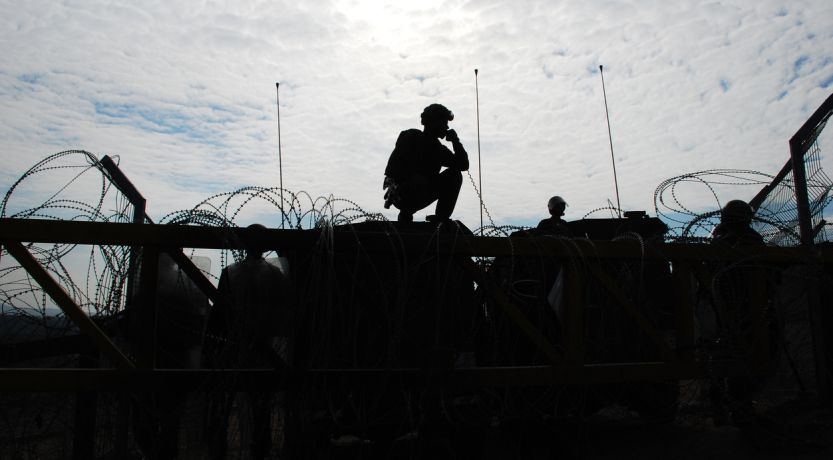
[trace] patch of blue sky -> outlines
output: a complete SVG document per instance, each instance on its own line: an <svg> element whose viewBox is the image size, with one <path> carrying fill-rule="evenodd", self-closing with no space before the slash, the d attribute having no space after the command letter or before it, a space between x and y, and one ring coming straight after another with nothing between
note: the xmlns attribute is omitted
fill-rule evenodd
<svg viewBox="0 0 833 460"><path fill-rule="evenodd" d="M218 118L217 122L222 123L234 121L234 119L245 116L244 112L238 109L231 107L224 106L216 104L209 104L207 107L213 111L221 114L225 114L226 116Z"/></svg>
<svg viewBox="0 0 833 460"><path fill-rule="evenodd" d="M275 207L274 212L268 213L257 213L245 219L246 223L242 222L238 222L238 225L247 225L251 223L258 223L267 227L268 228L281 228L282 222L280 211ZM283 223L284 228L290 227L290 222L288 218L284 216Z"/></svg>
<svg viewBox="0 0 833 460"><path fill-rule="evenodd" d="M529 218L516 218L511 220L511 225L521 227L536 227L540 221L549 216L543 215L539 217ZM489 225L488 220L484 221L484 225ZM476 224L479 225L479 222Z"/></svg>
<svg viewBox="0 0 833 460"><path fill-rule="evenodd" d="M788 79L787 84L790 84L800 77L800 73L803 68L810 60L809 56L803 55L794 61L793 66L793 72L792 76Z"/></svg>
<svg viewBox="0 0 833 460"><path fill-rule="evenodd" d="M663 223L669 227L668 236L680 236L683 230L688 230L688 236L699 237L708 237L710 234L717 219L704 219L689 227L689 226L696 218L689 214L680 212L664 212L659 218Z"/></svg>
<svg viewBox="0 0 833 460"><path fill-rule="evenodd" d="M197 120L175 111L154 109L133 104L110 103L95 101L94 106L95 112L105 118L104 123L117 124L127 124L146 131L163 134L182 135L191 140L210 145L219 147L223 145L218 136L203 128L194 125L202 125L217 124L218 120Z"/></svg>
<svg viewBox="0 0 833 460"><path fill-rule="evenodd" d="M261 132L255 132L247 134L247 137L251 139L259 142L263 142L267 140L267 137L265 133ZM268 140L271 140L271 137L269 137Z"/></svg>
<svg viewBox="0 0 833 460"><path fill-rule="evenodd" d="M794 62L793 66L793 70L797 75L805 65L809 62L810 58L807 56L801 56Z"/></svg>
<svg viewBox="0 0 833 460"><path fill-rule="evenodd" d="M2 210L2 216L5 217L15 216L37 205L35 200L42 199L42 196L30 190L18 187L14 189L13 193L9 196L4 208ZM11 183L8 189L1 191L5 196L11 189Z"/></svg>
<svg viewBox="0 0 833 460"><path fill-rule="evenodd" d="M209 177L201 176L197 175L197 170L191 176L187 170L178 170L166 174L170 183L175 183L179 189L186 190L190 192L197 191L215 193L219 190L226 190L230 188L235 188L225 180L214 180Z"/></svg>
<svg viewBox="0 0 833 460"><path fill-rule="evenodd" d="M833 74L831 74L825 79L820 82L819 87L826 89L833 85Z"/></svg>
<svg viewBox="0 0 833 460"><path fill-rule="evenodd" d="M126 119L130 117L135 106L127 104L113 104L101 102L94 102L94 108L96 113L102 115L112 118L122 118Z"/></svg>
<svg viewBox="0 0 833 460"><path fill-rule="evenodd" d="M32 84L37 84L43 77L43 75L38 73L27 73L25 74L18 75L17 79L23 83Z"/></svg>

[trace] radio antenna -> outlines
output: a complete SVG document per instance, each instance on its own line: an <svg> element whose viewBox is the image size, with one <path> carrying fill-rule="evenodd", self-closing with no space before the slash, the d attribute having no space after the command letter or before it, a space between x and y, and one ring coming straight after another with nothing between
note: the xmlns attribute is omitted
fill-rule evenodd
<svg viewBox="0 0 833 460"><path fill-rule="evenodd" d="M284 203L283 192L282 169L281 135L280 124L280 113L279 90L279 82L276 82L276 94L277 116L278 140L278 149L279 171L280 202L281 202L280 208L281 212L281 228L284 229Z"/></svg>
<svg viewBox="0 0 833 460"><path fill-rule="evenodd" d="M615 158L613 148L611 131L609 117L608 105L606 95L603 71L603 66L599 65L600 74L601 76L607 123L611 156L613 168L614 180L617 202L617 210L619 218L621 218L621 206L619 192L618 181L615 164Z"/></svg>
<svg viewBox="0 0 833 460"><path fill-rule="evenodd" d="M483 219L483 196L482 179L481 156L480 130L479 111L479 98L478 75L478 69L474 69L476 93L476 110L477 132L478 165L479 193L478 192L480 203L480 233L482 237L484 224Z"/></svg>

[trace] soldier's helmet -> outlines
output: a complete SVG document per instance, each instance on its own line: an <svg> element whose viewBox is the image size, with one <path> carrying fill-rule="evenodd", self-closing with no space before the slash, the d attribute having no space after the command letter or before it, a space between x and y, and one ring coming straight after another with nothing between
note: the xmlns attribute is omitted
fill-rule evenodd
<svg viewBox="0 0 833 460"><path fill-rule="evenodd" d="M551 212L557 205L562 205L566 207L567 205L566 201L561 197L559 196L554 196L549 199L548 204L548 208Z"/></svg>
<svg viewBox="0 0 833 460"><path fill-rule="evenodd" d="M425 107L421 115L421 121L423 125L431 121L443 120L452 121L454 118L454 114L449 109L442 105L436 103Z"/></svg>
<svg viewBox="0 0 833 460"><path fill-rule="evenodd" d="M751 206L746 202L742 200L732 200L727 202L721 211L721 222L726 223L730 223L747 224L751 223L754 213Z"/></svg>

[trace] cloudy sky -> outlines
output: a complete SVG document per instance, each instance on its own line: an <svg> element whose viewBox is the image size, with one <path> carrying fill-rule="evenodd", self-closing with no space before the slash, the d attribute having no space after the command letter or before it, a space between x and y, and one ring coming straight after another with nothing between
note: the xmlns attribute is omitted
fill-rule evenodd
<svg viewBox="0 0 833 460"><path fill-rule="evenodd" d="M377 2L348 0L316 1L0 1L0 156L0 191L5 191L28 167L49 154L72 148L119 156L122 168L148 199L148 211L155 219L173 210L189 208L206 197L248 185L278 186L278 143L275 81L279 83L284 186L291 191L350 199L369 212L396 213L382 209L382 173L399 131L419 126L419 113L428 103L442 102L455 112L454 127L472 157L472 180L478 182L475 68L479 68L480 138L485 203L496 224L531 225L544 216L547 198L558 193L569 201L568 218L577 218L615 198L599 65L603 64L623 209L653 210L653 191L666 178L705 169L739 168L775 174L788 158L788 139L833 90L833 3L828 0L659 1L646 0ZM477 194L466 176L455 216L474 228L479 225ZM690 207L706 209L714 203L693 193Z"/></svg>

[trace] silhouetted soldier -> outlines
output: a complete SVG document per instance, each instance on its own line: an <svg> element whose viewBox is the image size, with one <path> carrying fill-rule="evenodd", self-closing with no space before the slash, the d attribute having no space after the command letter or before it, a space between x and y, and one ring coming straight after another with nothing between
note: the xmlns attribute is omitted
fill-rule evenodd
<svg viewBox="0 0 833 460"><path fill-rule="evenodd" d="M764 245L763 237L751 227L751 223L754 212L749 204L741 200L730 200L721 211L721 221L715 228L713 234L713 244L724 244L733 247L755 245Z"/></svg>
<svg viewBox="0 0 833 460"><path fill-rule="evenodd" d="M289 358L288 350L293 321L288 280L280 269L263 258L264 249L255 245L249 245L245 260L230 265L222 271L218 287L228 304L217 304L212 311L209 322L209 332L227 341L216 352L214 366L229 368L275 368L284 367ZM272 407L275 394L271 392L251 392L246 393L251 409L253 424L251 451L252 458L262 458L268 455L271 449L271 430ZM215 427L212 431L214 445L212 455L216 458L224 458L226 446L225 442L229 412L232 401L224 396L214 403ZM265 229L263 225L253 224L248 229Z"/></svg>
<svg viewBox="0 0 833 460"><path fill-rule="evenodd" d="M562 217L564 215L567 204L565 200L559 196L554 196L548 200L548 209L551 217L541 220L538 225L535 233L540 234L567 236L571 236L571 233Z"/></svg>
<svg viewBox="0 0 833 460"><path fill-rule="evenodd" d="M765 345L760 334L760 324L774 325L768 307L752 304L755 297L767 299L767 285L760 268L737 262L732 264L718 267L714 284L718 315L718 324L721 331L720 335L729 340L727 344L732 350L739 351L741 359L751 359L755 348ZM751 227L754 212L749 204L741 200L731 200L722 208L720 223L714 228L712 245L735 248L764 246L763 237ZM748 375L741 374L722 381L713 382L709 392L718 412L715 419L719 423L726 417L724 411L728 408L733 422L740 427L752 420L753 412L751 397L757 385L756 379ZM774 343L769 342L770 352L774 350ZM756 296L754 291L765 293Z"/></svg>
<svg viewBox="0 0 833 460"><path fill-rule="evenodd" d="M386 210L392 204L399 209L398 222L412 222L414 213L426 207L436 200L437 204L434 216L428 216L428 221L444 221L449 219L454 209L462 183L462 171L468 170L469 166L468 156L455 131L449 128L447 123L455 118L450 110L439 104L431 104L425 108L421 115L422 130L412 129L401 132L386 167L384 185ZM452 144L453 152L438 141L444 138ZM440 172L442 167L447 167L444 171Z"/></svg>

